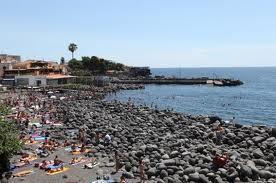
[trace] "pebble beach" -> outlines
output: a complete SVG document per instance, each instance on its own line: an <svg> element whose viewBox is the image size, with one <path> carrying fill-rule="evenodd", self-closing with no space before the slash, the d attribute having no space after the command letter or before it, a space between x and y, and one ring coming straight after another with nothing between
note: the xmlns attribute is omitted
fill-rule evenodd
<svg viewBox="0 0 276 183"><path fill-rule="evenodd" d="M51 116L50 121L52 125L42 124L41 129L48 131L51 139L61 144L66 140L73 143L78 141L77 133L81 128L85 133L85 144L91 149L88 153L79 155L88 161L72 167L69 163L74 156L61 145L57 147L45 157L38 156L29 166L15 169L13 173L31 169L33 172L23 177L15 177L8 180L12 182L88 182L99 180L107 182L119 182L122 175L126 178L126 182L141 182L141 172L139 161L143 160L145 182L171 183L190 182L201 182L205 183L212 182L218 183L227 182L276 182L276 165L275 161L276 135L272 127L266 126L248 126L225 122L218 117L212 116L197 116L187 115L167 110L161 110L144 106L135 105L130 102L108 101L103 100L108 93L116 91L118 87L114 89L95 88L91 91L72 91L68 90L61 92L51 91L51 94L43 92L29 92L22 95L17 93L1 95L3 100L8 96L18 101L16 105L25 104L24 109L30 118L36 117L40 124L41 118L46 112ZM56 155L62 160L69 169L56 175L47 175L44 170L34 167L35 163L40 163L44 160L53 160ZM36 153L42 142L38 142L34 144L24 146L21 152L12 159L13 164L17 162L24 153ZM121 168L115 173L115 164L114 151L118 152ZM99 164L91 169L85 169L84 165L94 158ZM107 133L112 138L108 144L97 141L97 134L100 134L101 141ZM216 156L226 156L226 163L219 167L215 160ZM222 128L221 137L218 143L217 124ZM18 106L12 106L14 114L18 113ZM134 87L125 86L118 89L138 89ZM34 110L29 110L31 106L41 106ZM29 129L20 129L26 135ZM28 101L30 96L34 97L34 101ZM60 125L53 125L54 121Z"/></svg>

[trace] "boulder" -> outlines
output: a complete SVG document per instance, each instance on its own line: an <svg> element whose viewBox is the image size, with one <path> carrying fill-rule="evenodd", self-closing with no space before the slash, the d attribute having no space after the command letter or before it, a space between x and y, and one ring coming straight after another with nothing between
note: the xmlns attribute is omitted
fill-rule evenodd
<svg viewBox="0 0 276 183"><path fill-rule="evenodd" d="M168 177L168 172L166 170L162 170L160 173L160 178L164 179L162 178L167 177Z"/></svg>
<svg viewBox="0 0 276 183"><path fill-rule="evenodd" d="M147 174L149 178L156 175L156 168L154 167L155 168L151 168L145 173Z"/></svg>
<svg viewBox="0 0 276 183"><path fill-rule="evenodd" d="M124 174L125 178L130 179L134 179L134 175L132 173L128 172L124 172Z"/></svg>
<svg viewBox="0 0 276 183"><path fill-rule="evenodd" d="M172 166L176 165L176 161L173 159L166 159L168 160L163 160L162 163L167 166Z"/></svg>
<svg viewBox="0 0 276 183"><path fill-rule="evenodd" d="M258 159L259 158L265 157L264 156L264 155L260 148L256 149L252 152L252 153L254 157Z"/></svg>
<svg viewBox="0 0 276 183"><path fill-rule="evenodd" d="M168 154L164 154L161 158L164 160L165 160L170 158Z"/></svg>
<svg viewBox="0 0 276 183"><path fill-rule="evenodd" d="M202 183L211 183L208 178L209 177L204 176L206 175L200 174L199 175L199 181Z"/></svg>
<svg viewBox="0 0 276 183"><path fill-rule="evenodd" d="M193 173L188 175L190 181L199 182L200 181L199 174L197 173Z"/></svg>
<svg viewBox="0 0 276 183"><path fill-rule="evenodd" d="M184 175L188 175L192 173L195 173L195 168L191 166L189 168L188 166L185 170L184 168L184 172L183 170Z"/></svg>

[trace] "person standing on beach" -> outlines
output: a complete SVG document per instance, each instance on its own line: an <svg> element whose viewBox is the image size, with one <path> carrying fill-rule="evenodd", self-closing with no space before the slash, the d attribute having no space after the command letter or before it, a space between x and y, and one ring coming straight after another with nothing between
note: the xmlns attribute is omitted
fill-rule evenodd
<svg viewBox="0 0 276 183"><path fill-rule="evenodd" d="M140 178L142 183L146 182L145 181L145 173L144 169L145 169L144 163L142 159L140 159L139 162Z"/></svg>
<svg viewBox="0 0 276 183"><path fill-rule="evenodd" d="M219 124L216 130L216 144L220 145L222 141L223 137L224 129L221 124Z"/></svg>
<svg viewBox="0 0 276 183"><path fill-rule="evenodd" d="M79 142L83 144L85 143L84 140L85 142L85 137L84 130L83 129L79 129L78 138L79 138Z"/></svg>
<svg viewBox="0 0 276 183"><path fill-rule="evenodd" d="M120 167L120 161L118 153L118 151L115 151L115 172L117 173L119 171Z"/></svg>

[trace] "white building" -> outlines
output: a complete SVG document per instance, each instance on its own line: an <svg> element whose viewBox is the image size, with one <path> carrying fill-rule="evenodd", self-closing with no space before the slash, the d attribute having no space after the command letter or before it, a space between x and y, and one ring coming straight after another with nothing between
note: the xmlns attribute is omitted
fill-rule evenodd
<svg viewBox="0 0 276 183"><path fill-rule="evenodd" d="M49 85L53 86L63 84L67 84L71 82L75 77L73 76L58 74L54 74L52 75L40 75L36 76L28 75L23 75L15 76L14 80L16 86L49 86Z"/></svg>

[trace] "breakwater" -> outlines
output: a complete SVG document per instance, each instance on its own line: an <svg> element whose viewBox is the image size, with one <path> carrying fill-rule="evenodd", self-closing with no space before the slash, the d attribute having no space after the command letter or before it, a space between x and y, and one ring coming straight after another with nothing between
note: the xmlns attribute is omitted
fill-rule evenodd
<svg viewBox="0 0 276 183"><path fill-rule="evenodd" d="M210 84L216 86L236 86L241 85L244 83L243 82L239 80L227 79L213 79L205 77L203 78L161 78L155 79L157 78L138 79L129 79L115 80L111 81L112 83L127 84L176 84L187 85L206 84Z"/></svg>

